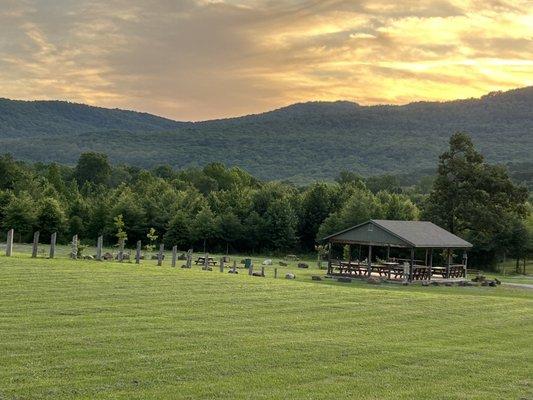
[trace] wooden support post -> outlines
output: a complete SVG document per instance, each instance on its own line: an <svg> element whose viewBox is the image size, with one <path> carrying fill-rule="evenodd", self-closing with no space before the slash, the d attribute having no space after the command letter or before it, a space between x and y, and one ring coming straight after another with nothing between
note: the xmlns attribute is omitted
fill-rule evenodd
<svg viewBox="0 0 533 400"><path fill-rule="evenodd" d="M72 238L71 247L71 259L77 259L78 257L78 235L74 235Z"/></svg>
<svg viewBox="0 0 533 400"><path fill-rule="evenodd" d="M429 262L429 266L428 277L430 281L432 277L433 259L433 248L430 249Z"/></svg>
<svg viewBox="0 0 533 400"><path fill-rule="evenodd" d="M386 258L387 262L389 261L390 257L390 245L387 246L387 251Z"/></svg>
<svg viewBox="0 0 533 400"><path fill-rule="evenodd" d="M7 234L6 249L6 256L8 257L12 256L13 250L14 230L15 229L10 229Z"/></svg>
<svg viewBox="0 0 533 400"><path fill-rule="evenodd" d="M263 265L261 268L261 276L264 277L265 277L265 268Z"/></svg>
<svg viewBox="0 0 533 400"><path fill-rule="evenodd" d="M136 251L135 262L136 264L140 264L141 254L142 247L142 243L140 239L136 244Z"/></svg>
<svg viewBox="0 0 533 400"><path fill-rule="evenodd" d="M274 268L274 278L277 278L278 274L278 268Z"/></svg>
<svg viewBox="0 0 533 400"><path fill-rule="evenodd" d="M224 259L225 261L224 257L221 257L220 260L219 269L220 267L220 272L223 273L224 271Z"/></svg>
<svg viewBox="0 0 533 400"><path fill-rule="evenodd" d="M101 261L102 259L103 241L103 237L104 236L100 235L97 240L96 256L96 260Z"/></svg>
<svg viewBox="0 0 533 400"><path fill-rule="evenodd" d="M332 267L331 256L331 252L333 243L331 242L329 242L328 247L328 275L331 275L333 271Z"/></svg>
<svg viewBox="0 0 533 400"><path fill-rule="evenodd" d="M33 242L32 251L32 258L36 258L38 253L38 249L39 239L40 232L39 231L35 231L37 232L34 232Z"/></svg>
<svg viewBox="0 0 533 400"><path fill-rule="evenodd" d="M463 253L463 277L465 277L466 279L467 273L467 260L468 258L467 253L465 250Z"/></svg>
<svg viewBox="0 0 533 400"><path fill-rule="evenodd" d="M253 264L251 265L250 266L248 270L249 275L252 275L253 273Z"/></svg>
<svg viewBox="0 0 533 400"><path fill-rule="evenodd" d="M367 274L369 278L371 275L371 268L372 250L372 245L369 245L368 248L368 252L367 269Z"/></svg>
<svg viewBox="0 0 533 400"><path fill-rule="evenodd" d="M451 254L450 249L446 249L446 255L447 253L446 260L446 270L445 275L446 273L446 279L448 279L450 275L450 262Z"/></svg>
<svg viewBox="0 0 533 400"><path fill-rule="evenodd" d="M424 265L427 266L428 264L428 250L426 247L425 254L425 261Z"/></svg>
<svg viewBox="0 0 533 400"><path fill-rule="evenodd" d="M164 245L162 242L160 245L158 254L157 259L157 266L162 266L163 256L164 249Z"/></svg>
<svg viewBox="0 0 533 400"><path fill-rule="evenodd" d="M207 270L208 270L209 266L209 255L208 253L204 253L204 269ZM204 242L204 248L205 246L205 240Z"/></svg>
<svg viewBox="0 0 533 400"><path fill-rule="evenodd" d="M177 255L177 247L175 244L172 248L172 254L171 267L175 268L176 267Z"/></svg>
<svg viewBox="0 0 533 400"><path fill-rule="evenodd" d="M351 263L351 246L350 244L346 245L348 246L348 265L352 264Z"/></svg>
<svg viewBox="0 0 533 400"><path fill-rule="evenodd" d="M51 236L50 247L49 258L52 259L54 258L55 254L55 250L57 238L57 232L53 232Z"/></svg>
<svg viewBox="0 0 533 400"><path fill-rule="evenodd" d="M409 273L409 281L412 282L413 278L414 268L415 248L411 248L411 255Z"/></svg>
<svg viewBox="0 0 533 400"><path fill-rule="evenodd" d="M236 271L237 269L237 263L235 259L233 262L233 270Z"/></svg>

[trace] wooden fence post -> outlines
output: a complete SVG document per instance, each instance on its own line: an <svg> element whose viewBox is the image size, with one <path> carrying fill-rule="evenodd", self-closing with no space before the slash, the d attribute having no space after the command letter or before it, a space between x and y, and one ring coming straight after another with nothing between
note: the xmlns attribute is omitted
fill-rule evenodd
<svg viewBox="0 0 533 400"><path fill-rule="evenodd" d="M248 271L250 276L251 275L253 274L253 265L254 264L250 265Z"/></svg>
<svg viewBox="0 0 533 400"><path fill-rule="evenodd" d="M263 265L261 268L261 276L264 277L265 277L265 268Z"/></svg>
<svg viewBox="0 0 533 400"><path fill-rule="evenodd" d="M192 252L190 248L187 252L186 261L186 268L191 268L192 266Z"/></svg>
<svg viewBox="0 0 533 400"><path fill-rule="evenodd" d="M6 249L6 256L8 257L12 256L13 247L14 233L14 229L10 229L7 234Z"/></svg>
<svg viewBox="0 0 533 400"><path fill-rule="evenodd" d="M119 239L119 248L118 257L117 257L119 262L123 262L124 256L124 245L125 247L124 239Z"/></svg>
<svg viewBox="0 0 533 400"><path fill-rule="evenodd" d="M175 244L172 249L172 260L171 267L176 267L177 253L177 247Z"/></svg>
<svg viewBox="0 0 533 400"><path fill-rule="evenodd" d="M102 257L103 241L103 237L104 236L100 235L97 240L96 259L96 260L101 261Z"/></svg>
<svg viewBox="0 0 533 400"><path fill-rule="evenodd" d="M142 245L141 241L139 240L136 245L136 251L135 262L136 264L140 264L141 255L141 251Z"/></svg>
<svg viewBox="0 0 533 400"><path fill-rule="evenodd" d="M36 258L37 256L38 251L39 237L40 233L39 231L35 231L34 234L32 250L32 258Z"/></svg>
<svg viewBox="0 0 533 400"><path fill-rule="evenodd" d="M164 248L164 244L162 243L161 242L160 246L157 259L157 266L162 266L163 256Z"/></svg>
<svg viewBox="0 0 533 400"><path fill-rule="evenodd" d="M278 268L275 268L274 271L274 278L277 278L278 274Z"/></svg>
<svg viewBox="0 0 533 400"><path fill-rule="evenodd" d="M51 234L50 247L49 258L52 259L54 258L55 254L55 250L57 238L57 232L55 232Z"/></svg>
<svg viewBox="0 0 533 400"><path fill-rule="evenodd" d="M220 260L220 271L221 273L224 272L224 257L221 257Z"/></svg>
<svg viewBox="0 0 533 400"><path fill-rule="evenodd" d="M71 247L71 258L73 259L77 259L78 255L78 235L74 235L72 238Z"/></svg>

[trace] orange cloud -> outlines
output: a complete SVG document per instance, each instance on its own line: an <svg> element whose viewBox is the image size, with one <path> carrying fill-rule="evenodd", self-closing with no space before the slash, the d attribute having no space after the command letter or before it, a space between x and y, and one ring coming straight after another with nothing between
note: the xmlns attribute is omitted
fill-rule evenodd
<svg viewBox="0 0 533 400"><path fill-rule="evenodd" d="M533 84L533 8L530 1L480 0L393 1L389 0L185 0L178 2L159 0L81 0L77 2L52 2L4 0L0 6L0 96L27 99L63 99L105 106L138 109L178 119L207 119L259 112L298 101L349 99L363 104L402 103L417 100L440 100L478 96L488 92Z"/></svg>

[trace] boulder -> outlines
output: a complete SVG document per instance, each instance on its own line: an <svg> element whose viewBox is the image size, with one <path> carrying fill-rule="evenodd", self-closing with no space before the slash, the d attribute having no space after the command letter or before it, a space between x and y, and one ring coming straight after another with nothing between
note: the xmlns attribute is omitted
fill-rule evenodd
<svg viewBox="0 0 533 400"><path fill-rule="evenodd" d="M228 273L233 274L238 274L238 270L236 269L231 268L228 272Z"/></svg>
<svg viewBox="0 0 533 400"><path fill-rule="evenodd" d="M296 278L296 276L292 273L287 273L285 276L285 278L291 280Z"/></svg>
<svg viewBox="0 0 533 400"><path fill-rule="evenodd" d="M257 271L259 272L252 272L252 276L263 277L265 276L261 273L263 272Z"/></svg>
<svg viewBox="0 0 533 400"><path fill-rule="evenodd" d="M187 258L185 253L182 253L178 255L177 259L180 260L186 260L186 258Z"/></svg>
<svg viewBox="0 0 533 400"><path fill-rule="evenodd" d="M381 284L381 279L377 277L371 276L365 281L370 284Z"/></svg>
<svg viewBox="0 0 533 400"><path fill-rule="evenodd" d="M263 265L269 266L272 265L272 261L271 259L267 259L263 261L262 264Z"/></svg>
<svg viewBox="0 0 533 400"><path fill-rule="evenodd" d="M103 254L102 258L105 260L111 260L113 259L113 255L111 253L107 252Z"/></svg>
<svg viewBox="0 0 533 400"><path fill-rule="evenodd" d="M422 286L430 286L430 282L426 281L422 281Z"/></svg>
<svg viewBox="0 0 533 400"><path fill-rule="evenodd" d="M286 256L285 259L291 261L298 261L299 259L296 255L292 254L290 254Z"/></svg>
<svg viewBox="0 0 533 400"><path fill-rule="evenodd" d="M95 258L91 255L86 255L82 257L84 258L82 259L87 260L92 260Z"/></svg>
<svg viewBox="0 0 533 400"><path fill-rule="evenodd" d="M305 263L298 263L298 268L305 269L309 268L309 265Z"/></svg>
<svg viewBox="0 0 533 400"><path fill-rule="evenodd" d="M288 263L287 263L283 261L279 261L279 265L282 266L288 266Z"/></svg>
<svg viewBox="0 0 533 400"><path fill-rule="evenodd" d="M322 281L322 277L317 275L312 275L312 280L317 281Z"/></svg>

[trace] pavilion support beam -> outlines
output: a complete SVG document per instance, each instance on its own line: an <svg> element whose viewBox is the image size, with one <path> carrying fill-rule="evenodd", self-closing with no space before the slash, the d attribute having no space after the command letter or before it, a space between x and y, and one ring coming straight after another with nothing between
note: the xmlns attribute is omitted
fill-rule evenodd
<svg viewBox="0 0 533 400"><path fill-rule="evenodd" d="M450 266L451 252L449 248L447 248L446 251L446 279L448 279L450 275Z"/></svg>
<svg viewBox="0 0 533 400"><path fill-rule="evenodd" d="M429 258L429 266L428 277L430 281L432 277L433 259L433 248L430 249Z"/></svg>
<svg viewBox="0 0 533 400"><path fill-rule="evenodd" d="M371 275L371 268L372 250L372 245L369 245L368 250L367 270L367 272L368 277L372 276Z"/></svg>
<svg viewBox="0 0 533 400"><path fill-rule="evenodd" d="M467 264L468 256L466 251L467 250L463 251L463 275L465 279L467 275Z"/></svg>
<svg viewBox="0 0 533 400"><path fill-rule="evenodd" d="M389 261L390 257L390 245L387 246L387 251L386 258L387 262Z"/></svg>
<svg viewBox="0 0 533 400"><path fill-rule="evenodd" d="M411 248L411 257L410 262L409 277L409 281L412 282L413 278L414 266L415 252L415 248Z"/></svg>
<svg viewBox="0 0 533 400"><path fill-rule="evenodd" d="M328 275L331 275L333 271L332 271L331 254L332 242L329 242L328 249Z"/></svg>

